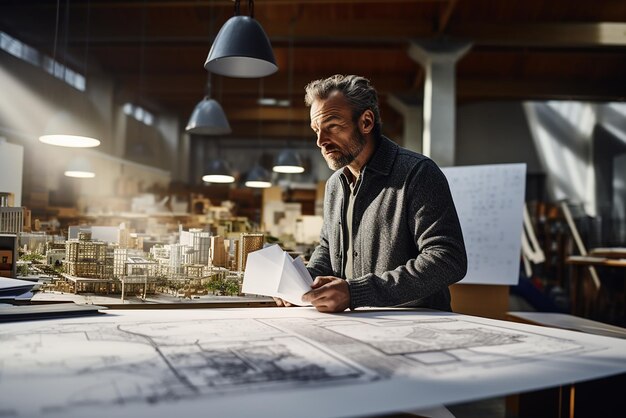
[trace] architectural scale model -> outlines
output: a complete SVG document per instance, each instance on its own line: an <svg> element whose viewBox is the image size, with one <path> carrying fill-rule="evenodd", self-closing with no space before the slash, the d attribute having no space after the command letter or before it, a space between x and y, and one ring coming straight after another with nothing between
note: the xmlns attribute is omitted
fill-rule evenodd
<svg viewBox="0 0 626 418"><path fill-rule="evenodd" d="M178 233L156 239L149 235L132 233L123 225L119 227L79 227L76 238L61 241L55 236L49 236L44 233L23 233L18 235L20 248L24 251L21 262L23 278L31 279L38 274L52 275L54 279L43 287L44 291L80 294L117 295L123 300L128 296L135 296L145 300L148 295L162 294L190 299L197 295L239 295L246 260L249 252L264 248L264 235L259 233L233 232L234 228L246 228L247 220L237 218L217 221L218 229L224 231L228 238L197 228L184 231L180 226ZM91 229L117 237L113 242L93 238ZM152 244L148 250L143 251L148 241ZM163 244L177 238L177 243Z"/></svg>

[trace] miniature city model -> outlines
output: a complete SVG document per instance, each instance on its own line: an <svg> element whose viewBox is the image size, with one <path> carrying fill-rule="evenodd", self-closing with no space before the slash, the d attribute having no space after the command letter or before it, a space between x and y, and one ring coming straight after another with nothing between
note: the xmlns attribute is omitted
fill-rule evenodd
<svg viewBox="0 0 626 418"><path fill-rule="evenodd" d="M187 299L205 295L241 295L241 282L248 254L263 247L264 235L259 233L233 232L228 233L230 238L214 235L201 229L179 230L179 243L152 245L147 252L143 251L145 237L136 239L123 228L119 229L118 242L107 242L93 238L88 226L76 236L62 243L51 241L32 240L32 234L24 236L24 254L20 263L22 278L40 274L50 275L53 279L41 288L45 292L58 292L74 294L118 295L123 302L129 296L144 300L148 297L169 296ZM44 235L37 236L44 239L51 238Z"/></svg>

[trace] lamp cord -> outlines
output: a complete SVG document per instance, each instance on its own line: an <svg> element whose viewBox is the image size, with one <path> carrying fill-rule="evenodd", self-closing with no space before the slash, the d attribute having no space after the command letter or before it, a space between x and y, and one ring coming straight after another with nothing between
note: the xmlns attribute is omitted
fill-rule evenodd
<svg viewBox="0 0 626 418"><path fill-rule="evenodd" d="M142 95L143 85L144 60L145 56L145 39L146 17L146 0L143 0L141 15L141 19L140 50L140 62L139 75L138 98L138 102L140 101ZM136 104L140 105L140 103Z"/></svg>
<svg viewBox="0 0 626 418"><path fill-rule="evenodd" d="M83 75L85 79L85 83L86 85L89 53L89 47L90 25L90 16L91 12L90 1L88 0L87 3L87 10L86 25L85 48L85 59L83 71Z"/></svg>
<svg viewBox="0 0 626 418"><path fill-rule="evenodd" d="M259 111L258 120L257 133L257 137L259 148L262 148L262 140L261 142L262 134L262 107L259 103L258 107ZM259 78L259 102L264 96L264 89L263 78Z"/></svg>
<svg viewBox="0 0 626 418"><path fill-rule="evenodd" d="M59 26L60 4L60 0L57 0L56 18L55 25L54 42L53 46L52 69L52 75L56 77L56 65L57 67L56 58L57 53L58 33Z"/></svg>
<svg viewBox="0 0 626 418"><path fill-rule="evenodd" d="M64 45L63 56L63 61L64 59L63 66L64 64L63 71L63 75L61 79L64 80L67 73L68 55L67 51L68 49L68 41L70 20L69 7L70 7L69 0L66 0L65 19Z"/></svg>
<svg viewBox="0 0 626 418"><path fill-rule="evenodd" d="M248 0L248 4L249 14L251 18L254 18L254 1L252 0ZM235 16L239 16L241 12L240 11L240 0L235 0L234 9L234 14Z"/></svg>
<svg viewBox="0 0 626 418"><path fill-rule="evenodd" d="M290 140L292 127L293 109L292 103L293 87L294 58L294 36L295 18L291 20L289 30L288 58L288 99L289 103L288 114L288 126L287 147L289 147Z"/></svg>

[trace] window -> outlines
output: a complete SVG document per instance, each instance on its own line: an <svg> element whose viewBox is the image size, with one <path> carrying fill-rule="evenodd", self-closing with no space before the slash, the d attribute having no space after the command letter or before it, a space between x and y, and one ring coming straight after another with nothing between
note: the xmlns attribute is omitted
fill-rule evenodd
<svg viewBox="0 0 626 418"><path fill-rule="evenodd" d="M85 91L86 87L86 80L83 74L78 73L55 60L41 53L36 49L1 31L0 32L0 49L24 61L41 68L48 73L61 80L80 91Z"/></svg>
<svg viewBox="0 0 626 418"><path fill-rule="evenodd" d="M122 108L124 113L129 116L145 124L145 125L152 126L154 123L155 118L153 114L149 112L145 109L137 105L134 105L130 103L125 103Z"/></svg>

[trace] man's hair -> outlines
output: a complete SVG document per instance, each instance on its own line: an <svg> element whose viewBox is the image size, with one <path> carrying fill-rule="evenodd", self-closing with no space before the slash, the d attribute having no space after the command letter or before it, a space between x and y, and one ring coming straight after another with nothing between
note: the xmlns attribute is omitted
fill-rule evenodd
<svg viewBox="0 0 626 418"><path fill-rule="evenodd" d="M315 100L325 100L335 91L342 93L351 108L353 120L356 123L365 110L371 110L374 115L374 123L373 134L375 138L381 137L381 120L378 102L378 96L376 91L368 79L355 75L343 75L337 74L325 79L321 79L310 82L305 88L305 104L310 107Z"/></svg>

